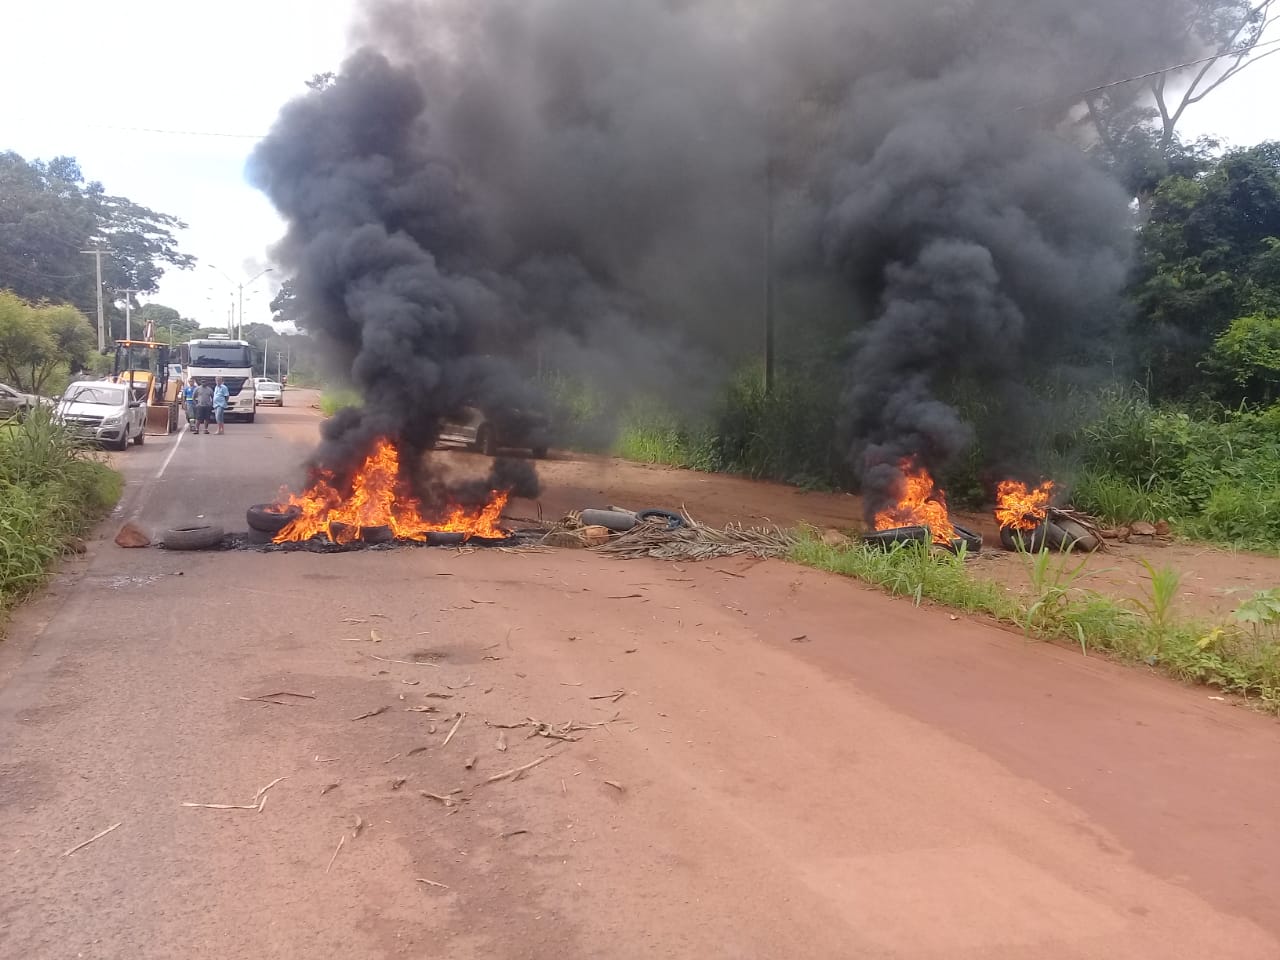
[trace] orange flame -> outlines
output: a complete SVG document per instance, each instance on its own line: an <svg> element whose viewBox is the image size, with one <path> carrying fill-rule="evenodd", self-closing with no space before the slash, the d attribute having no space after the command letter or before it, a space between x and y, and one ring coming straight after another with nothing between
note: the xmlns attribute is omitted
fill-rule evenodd
<svg viewBox="0 0 1280 960"><path fill-rule="evenodd" d="M281 511L295 505L302 513L274 537L275 542L301 542L319 535L340 543L349 543L359 539L365 528L389 527L397 539L425 540L429 532L461 533L468 537L503 538L508 535L498 524L509 495L504 492L493 492L488 503L478 510L470 511L462 507L453 508L443 519L432 520L423 516L421 500L406 492L400 479L399 453L392 443L384 439L378 442L352 481L350 494L344 497L333 484L333 474L324 470L307 490L297 495L286 493L279 502Z"/></svg>
<svg viewBox="0 0 1280 960"><path fill-rule="evenodd" d="M1033 530L1045 520L1054 487L1053 481L1046 481L1038 487L1030 488L1020 481L1006 480L999 483L997 490L997 504L995 516L1001 526L1022 530Z"/></svg>
<svg viewBox="0 0 1280 960"><path fill-rule="evenodd" d="M928 526L934 543L949 544L958 535L950 519L944 491L937 488L930 474L908 457L900 462L900 468L905 477L905 490L898 503L877 513L875 519L875 529L879 531L908 526Z"/></svg>

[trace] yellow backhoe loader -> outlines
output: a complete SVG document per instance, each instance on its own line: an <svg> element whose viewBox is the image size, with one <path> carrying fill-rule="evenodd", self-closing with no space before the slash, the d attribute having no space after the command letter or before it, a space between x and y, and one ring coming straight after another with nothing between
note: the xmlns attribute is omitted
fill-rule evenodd
<svg viewBox="0 0 1280 960"><path fill-rule="evenodd" d="M148 435L165 436L177 429L182 406L182 380L170 376L170 347L153 341L141 340L120 340L115 343L115 356L111 381L129 386L132 398L147 403L146 427Z"/></svg>

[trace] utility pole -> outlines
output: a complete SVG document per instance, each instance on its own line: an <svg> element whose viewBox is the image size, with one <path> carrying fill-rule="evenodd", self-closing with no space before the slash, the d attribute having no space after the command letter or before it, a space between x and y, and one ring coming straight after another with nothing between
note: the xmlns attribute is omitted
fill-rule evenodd
<svg viewBox="0 0 1280 960"><path fill-rule="evenodd" d="M775 356L774 331L774 301L775 297L773 272L774 262L774 165L771 155L766 161L766 200L764 262L764 388L766 396L773 392Z"/></svg>
<svg viewBox="0 0 1280 960"><path fill-rule="evenodd" d="M277 375L276 379L278 383L281 375L281 364L283 355L283 351L278 350L276 351L277 363Z"/></svg>
<svg viewBox="0 0 1280 960"><path fill-rule="evenodd" d="M106 348L105 341L105 331L102 274L102 255L104 251L100 248L96 247L91 250L80 251L84 254L94 256L95 260L97 311L98 352L103 354Z"/></svg>
<svg viewBox="0 0 1280 960"><path fill-rule="evenodd" d="M126 340L132 340L131 325L131 296L144 291L133 289L117 290L117 293L125 295L126 329Z"/></svg>

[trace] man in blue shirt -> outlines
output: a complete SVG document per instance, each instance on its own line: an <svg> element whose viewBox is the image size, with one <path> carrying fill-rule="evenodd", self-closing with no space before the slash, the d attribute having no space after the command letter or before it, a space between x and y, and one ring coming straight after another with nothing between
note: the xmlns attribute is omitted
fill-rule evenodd
<svg viewBox="0 0 1280 960"><path fill-rule="evenodd" d="M224 425L225 412L229 399L229 389L224 382L222 377L217 377L213 400L214 411L218 427L217 434L225 434Z"/></svg>
<svg viewBox="0 0 1280 960"><path fill-rule="evenodd" d="M197 432L196 402L195 397L197 386L197 381L192 377L183 389L183 395L186 408L189 425L191 432Z"/></svg>

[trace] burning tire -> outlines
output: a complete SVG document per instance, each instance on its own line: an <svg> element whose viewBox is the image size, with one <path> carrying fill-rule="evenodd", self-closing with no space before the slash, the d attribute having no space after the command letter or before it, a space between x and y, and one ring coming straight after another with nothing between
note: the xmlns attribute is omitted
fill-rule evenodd
<svg viewBox="0 0 1280 960"><path fill-rule="evenodd" d="M1038 553L1046 546L1049 524L1045 522L1029 530L1025 530L1010 526L1002 526L1000 530L1000 538L1002 546L1009 551L1018 552Z"/></svg>
<svg viewBox="0 0 1280 960"><path fill-rule="evenodd" d="M912 526L868 533L862 537L864 543L887 550L901 544L913 543L928 545L931 540L931 533L927 527L921 526Z"/></svg>
<svg viewBox="0 0 1280 960"><path fill-rule="evenodd" d="M301 515L301 510L296 506L291 505L282 509L277 504L259 504L250 507L246 512L246 520L250 529L266 533L277 534Z"/></svg>
<svg viewBox="0 0 1280 960"><path fill-rule="evenodd" d="M1082 524L1064 517L1060 517L1050 522L1050 545L1061 550L1076 550L1090 553L1098 550L1101 544L1098 537ZM1054 527L1058 532L1056 537L1053 532Z"/></svg>
<svg viewBox="0 0 1280 960"><path fill-rule="evenodd" d="M221 545L224 535L223 527L215 525L197 525L170 529L164 535L162 543L167 550L190 551L210 549Z"/></svg>

